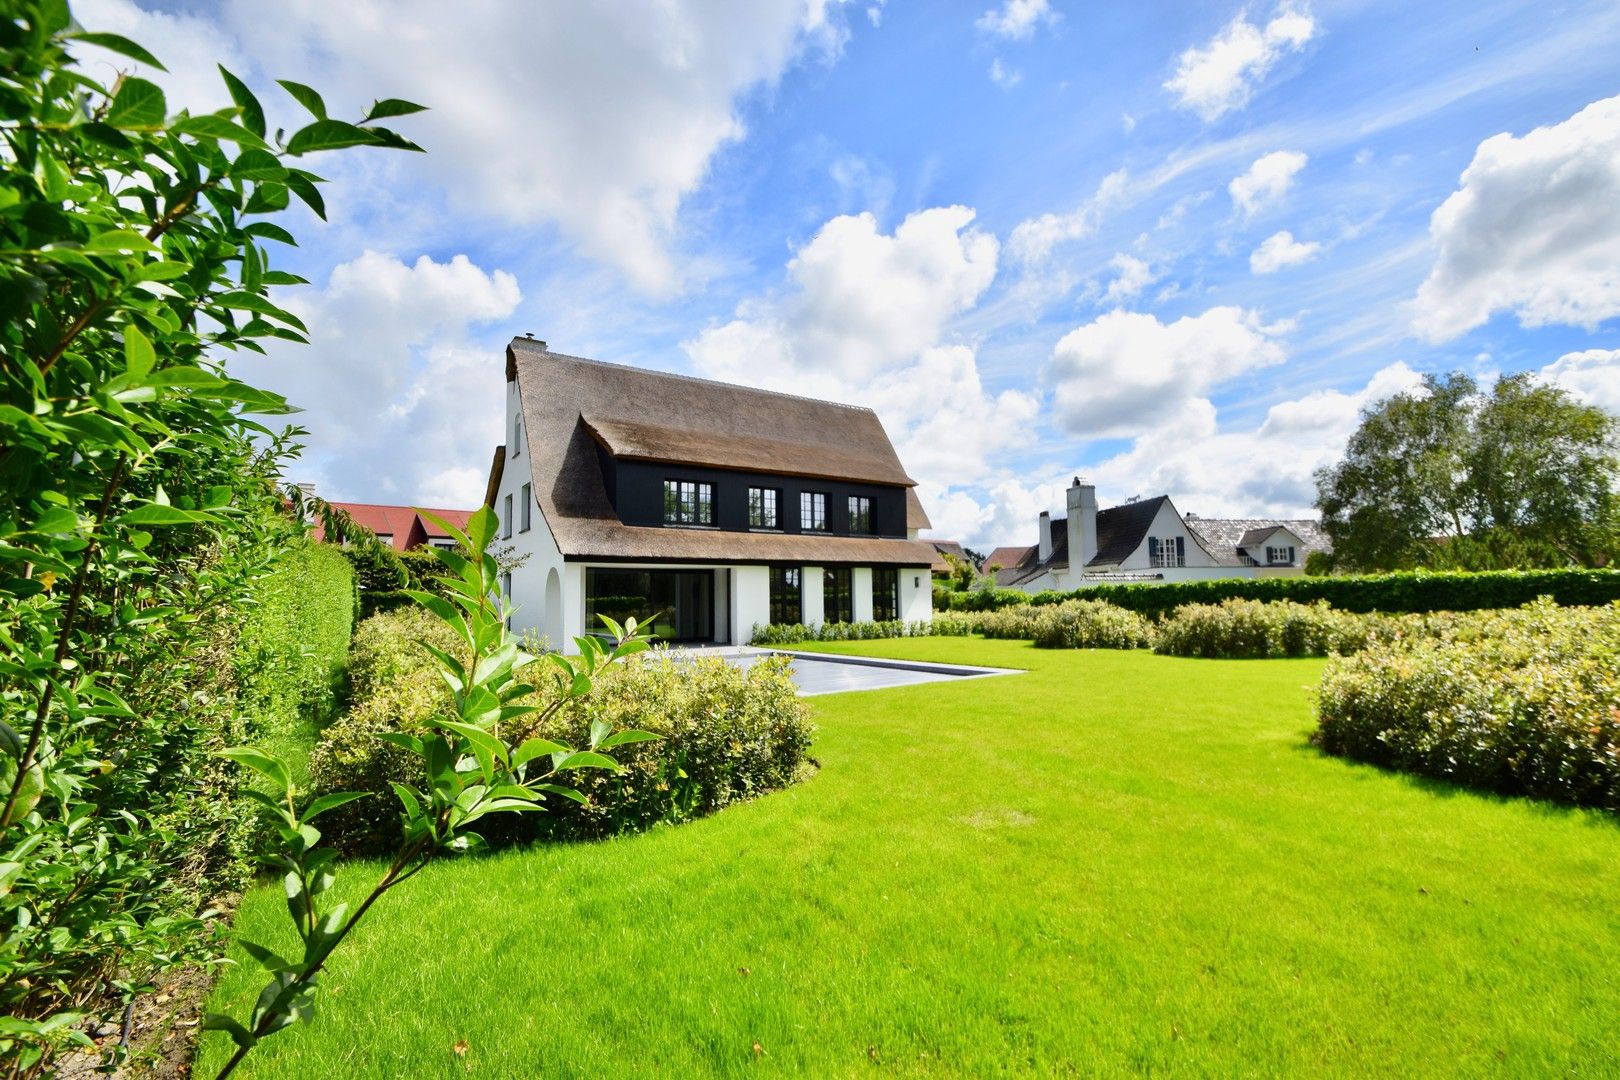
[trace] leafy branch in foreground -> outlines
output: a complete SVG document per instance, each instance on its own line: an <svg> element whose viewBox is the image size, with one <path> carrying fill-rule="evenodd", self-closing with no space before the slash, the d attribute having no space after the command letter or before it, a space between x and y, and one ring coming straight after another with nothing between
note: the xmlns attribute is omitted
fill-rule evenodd
<svg viewBox="0 0 1620 1080"><path fill-rule="evenodd" d="M264 806L280 840L280 848L264 860L282 873L289 912L303 946L302 955L288 959L250 940L237 942L272 975L245 1023L216 1013L206 1017L205 1028L227 1031L238 1048L217 1076L225 1078L260 1040L312 1015L317 978L332 953L383 895L420 872L439 854L469 852L485 845L471 826L489 813L538 811L547 795L583 801L583 795L556 780L569 771L589 768L618 770L605 750L658 737L638 729L613 732L603 723L592 724L588 748L576 749L544 738L523 738L569 702L588 694L599 671L649 646L633 619L624 626L603 619L614 640L611 647L595 637L575 638L581 656L546 655L562 677L546 680L554 691L545 705L533 703L543 690L521 680L536 658L522 651L507 629L505 606L498 594L499 566L488 548L496 533L496 516L487 506L471 516L466 533L434 517L461 546L460 551L433 550L448 572L441 580L446 596L417 591L415 598L454 631L465 651L460 655L424 643L452 692L453 714L437 714L428 721L429 734L390 733L379 736L419 757L424 771L421 785L393 784L402 808L403 833L399 849L371 891L351 914L346 903L323 907L322 898L334 882L335 849L319 847L321 832L311 823L321 814L364 795L332 792L301 805L287 765L272 755L248 746L218 752L261 775L265 788L249 793Z"/></svg>

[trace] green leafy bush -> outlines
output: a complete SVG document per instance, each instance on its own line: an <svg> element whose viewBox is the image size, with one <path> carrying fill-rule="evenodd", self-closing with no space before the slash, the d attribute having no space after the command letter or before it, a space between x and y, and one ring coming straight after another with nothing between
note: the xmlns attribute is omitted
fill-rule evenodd
<svg viewBox="0 0 1620 1080"><path fill-rule="evenodd" d="M239 709L254 718L255 738L299 755L292 747L307 749L317 729L332 717L341 691L356 608L355 571L340 549L300 538L275 560L267 574L256 582L251 597L239 608L240 626L235 651Z"/></svg>
<svg viewBox="0 0 1620 1080"><path fill-rule="evenodd" d="M1481 788L1620 811L1620 605L1565 609L1543 600L1519 610L1460 616L1434 627L1432 635L1392 638L1357 655L1333 660L1322 677L1315 742L1329 753Z"/></svg>
<svg viewBox="0 0 1620 1080"><path fill-rule="evenodd" d="M756 625L752 630L751 643L759 646L786 645L817 641L845 641L928 636L967 636L973 632L975 623L973 617L941 611L930 621L908 621L901 620L821 623L813 625L799 624L776 624Z"/></svg>
<svg viewBox="0 0 1620 1080"><path fill-rule="evenodd" d="M1179 607L1159 624L1155 651L1163 654L1194 657L1239 659L1333 655L1358 652L1370 642L1395 633L1401 624L1389 617L1341 612L1320 601L1309 605L1290 602L1229 599L1217 604L1190 604ZM1410 623L1410 630L1421 632L1421 624Z"/></svg>
<svg viewBox="0 0 1620 1080"><path fill-rule="evenodd" d="M978 615L978 628L986 637L1034 641L1040 648L1115 648L1126 649L1151 647L1155 630L1148 620L1138 614L1107 604L1089 600L1070 600L1056 605L1023 605Z"/></svg>
<svg viewBox="0 0 1620 1080"><path fill-rule="evenodd" d="M627 661L598 676L592 695L560 711L537 736L573 744L596 721L641 728L663 739L625 748L616 754L624 772L587 777L577 786L594 799L591 807L558 803L551 814L511 821L492 840L539 836L594 836L707 813L750 795L788 784L803 769L811 731L805 709L787 673L787 658L766 658L745 672L718 659L679 659L663 650ZM436 621L415 610L374 615L358 629L350 660L351 708L327 730L311 758L311 780L316 792L371 791L387 795L389 783L409 778L417 766L407 751L378 737L389 732L417 733L448 700L448 692L421 640L440 648L454 647ZM351 851L377 851L397 835L397 812L386 797L360 800L329 812L327 831L337 845ZM547 698L554 669L548 664L521 672Z"/></svg>
<svg viewBox="0 0 1620 1080"><path fill-rule="evenodd" d="M1326 602L1338 610L1354 612L1416 613L1516 608L1546 595L1563 606L1596 606L1620 600L1620 571L1581 569L1469 572L1416 571L1356 576L1320 576L1216 579L1156 584L1104 584L1067 592L1047 590L1033 595L1011 588L947 595L940 609L986 611L1024 604L1051 604L1073 599L1101 600L1156 618L1188 603L1213 604L1232 598L1303 603Z"/></svg>

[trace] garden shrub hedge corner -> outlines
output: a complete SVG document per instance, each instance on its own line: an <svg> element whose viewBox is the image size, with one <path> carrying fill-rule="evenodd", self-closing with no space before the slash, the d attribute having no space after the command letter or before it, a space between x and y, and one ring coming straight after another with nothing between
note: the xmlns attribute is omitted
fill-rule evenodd
<svg viewBox="0 0 1620 1080"><path fill-rule="evenodd" d="M1429 635L1396 637L1330 663L1321 681L1315 742L1329 753L1497 792L1535 796L1566 803L1620 810L1620 605L1563 608L1543 600L1519 610L1478 613L1433 626Z"/></svg>

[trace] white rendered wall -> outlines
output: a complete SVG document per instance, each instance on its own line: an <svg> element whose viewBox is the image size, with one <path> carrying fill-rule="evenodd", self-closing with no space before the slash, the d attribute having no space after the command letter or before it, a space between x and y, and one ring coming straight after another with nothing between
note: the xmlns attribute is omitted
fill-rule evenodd
<svg viewBox="0 0 1620 1080"><path fill-rule="evenodd" d="M817 566L804 566L801 574L803 621L805 625L818 625L824 621L824 568Z"/></svg>
<svg viewBox="0 0 1620 1080"><path fill-rule="evenodd" d="M853 622L870 622L873 617L873 607L872 586L873 578L872 569L868 567L856 567L852 569L851 580L853 611Z"/></svg>
<svg viewBox="0 0 1620 1080"><path fill-rule="evenodd" d="M1160 507L1142 542L1123 560L1118 564L1120 569L1133 571L1155 569L1151 567L1150 538L1160 538L1183 537L1185 569L1198 568L1219 568L1219 564L1205 552L1186 527L1180 515L1167 499ZM1221 574L1215 576L1244 576L1246 575Z"/></svg>
<svg viewBox="0 0 1620 1080"><path fill-rule="evenodd" d="M900 619L909 622L923 622L932 620L932 573L926 568L902 568L898 570L899 582Z"/></svg>
<svg viewBox="0 0 1620 1080"><path fill-rule="evenodd" d="M531 528L522 532L522 488L532 480L527 446L512 446L513 423L519 406L518 383L508 382L503 437L508 445L499 488L492 508L498 517L502 516L506 495L513 499L513 531L510 538L497 540L495 546L511 546L517 556L528 556L523 565L512 571L510 600L514 608L511 628L519 634L528 631L547 638L551 648L559 647L580 631L583 609L581 600L580 617L570 622L567 618L567 569L536 500L530 510ZM564 602L563 618L547 617L546 600L548 576L554 572L558 575ZM557 631L563 635L560 641L554 639Z"/></svg>
<svg viewBox="0 0 1620 1080"><path fill-rule="evenodd" d="M730 622L733 632L731 640L733 644L747 644L756 626L766 626L769 622L769 567L748 565L733 567L731 571L730 610Z"/></svg>

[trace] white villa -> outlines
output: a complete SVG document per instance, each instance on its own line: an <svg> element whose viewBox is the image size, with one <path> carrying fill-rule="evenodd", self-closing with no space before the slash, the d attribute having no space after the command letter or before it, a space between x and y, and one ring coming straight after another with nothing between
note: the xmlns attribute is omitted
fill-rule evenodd
<svg viewBox="0 0 1620 1080"><path fill-rule="evenodd" d="M554 647L573 648L572 638L601 629L596 615L651 621L662 640L696 643L746 644L756 624L932 618L932 546L916 538L930 523L882 425L872 410L554 353L543 341L516 337L506 350L505 444L495 450L485 501L500 517L502 538L527 559L501 582L515 608L513 629L537 632Z"/></svg>
<svg viewBox="0 0 1620 1080"><path fill-rule="evenodd" d="M1218 578L1300 575L1309 552L1331 548L1318 523L1307 519L1214 519L1180 514L1167 494L1098 510L1094 486L1076 477L1066 493L1067 515L1056 520L1045 510L1039 516L1036 546L998 548L988 557L986 566L996 565L996 584L1034 593L1049 589L1068 590L1106 583L1183 581Z"/></svg>

